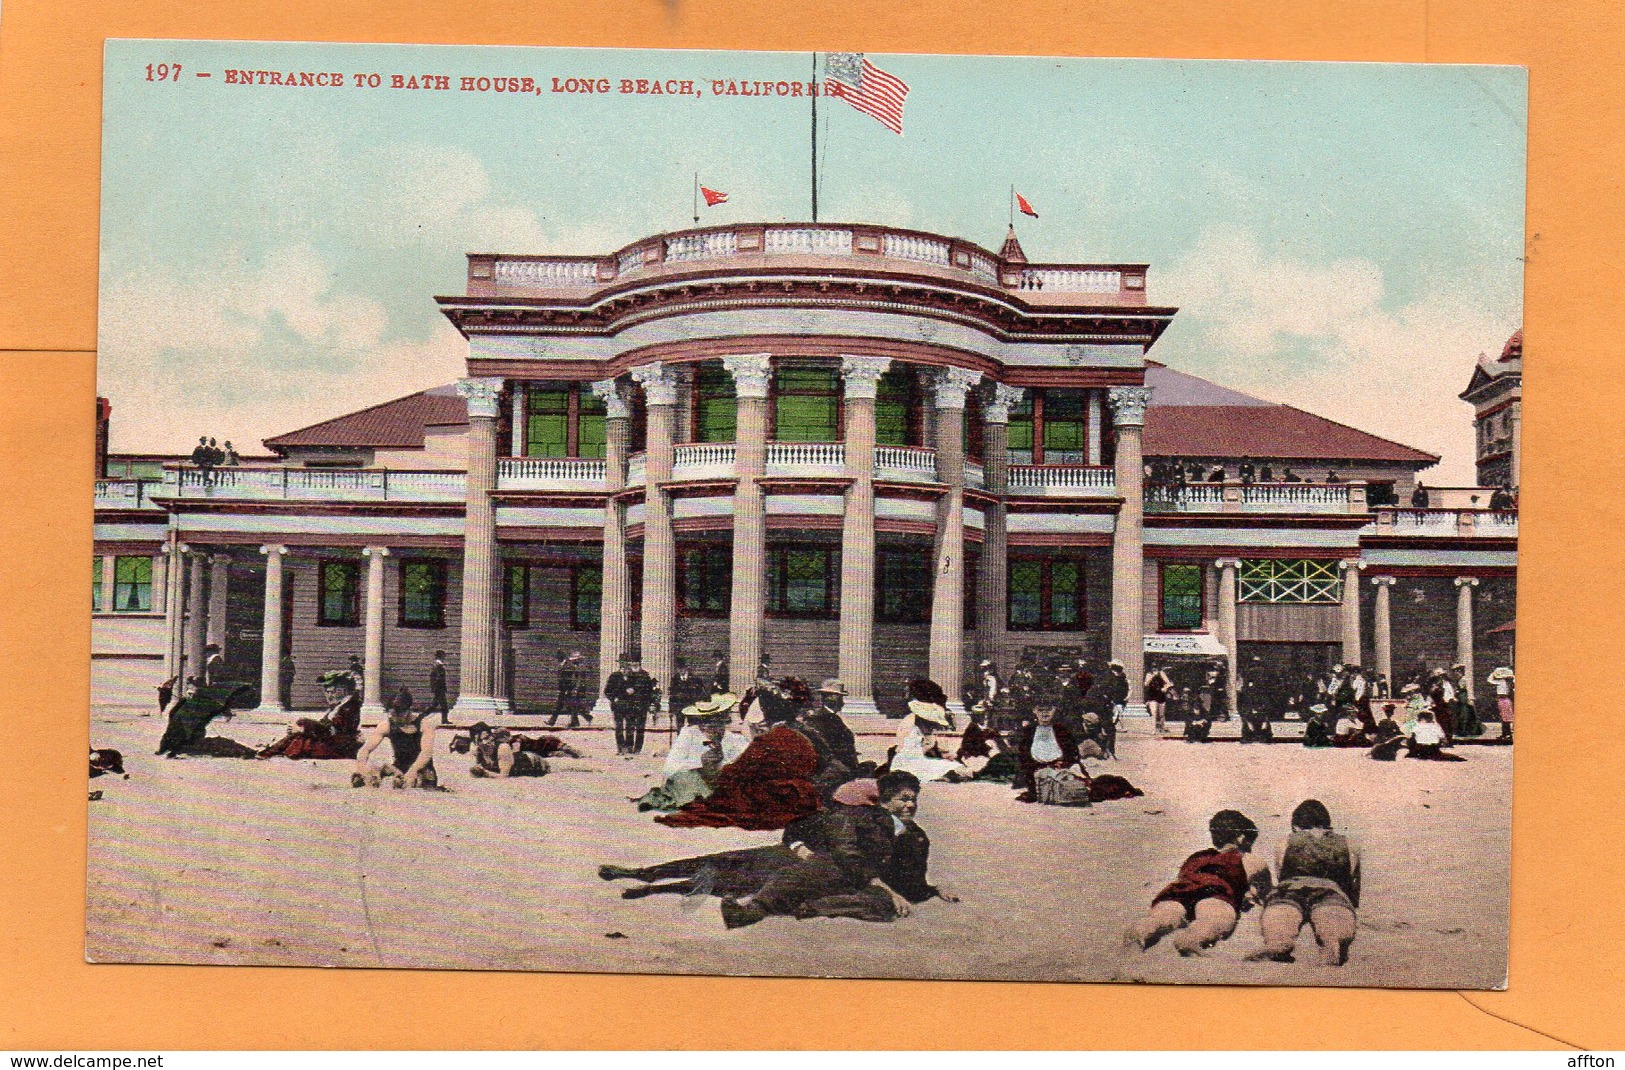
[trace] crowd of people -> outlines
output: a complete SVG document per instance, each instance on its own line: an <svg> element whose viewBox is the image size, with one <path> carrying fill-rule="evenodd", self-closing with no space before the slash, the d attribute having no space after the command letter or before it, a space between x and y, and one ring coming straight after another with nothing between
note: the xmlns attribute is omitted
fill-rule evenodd
<svg viewBox="0 0 1625 1070"><path fill-rule="evenodd" d="M190 455L191 464L201 473L201 478L206 485L213 485L218 479L217 469L238 467L241 463L240 456L228 439L222 446L216 444L216 439L206 436L200 436L199 442Z"/></svg>

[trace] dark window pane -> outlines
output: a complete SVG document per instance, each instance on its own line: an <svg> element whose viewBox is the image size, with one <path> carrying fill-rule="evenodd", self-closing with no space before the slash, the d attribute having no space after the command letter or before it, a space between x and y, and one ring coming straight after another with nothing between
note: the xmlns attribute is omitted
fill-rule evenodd
<svg viewBox="0 0 1625 1070"><path fill-rule="evenodd" d="M1050 562L1051 585L1050 626L1058 628L1076 628L1082 621L1081 570L1077 562L1063 561Z"/></svg>
<svg viewBox="0 0 1625 1070"><path fill-rule="evenodd" d="M411 627L441 627L443 622L444 580L444 564L437 560L403 561L401 568L401 607L400 624Z"/></svg>
<svg viewBox="0 0 1625 1070"><path fill-rule="evenodd" d="M1203 569L1201 565L1165 563L1162 567L1162 626L1166 628L1196 628L1202 625L1202 597Z"/></svg>
<svg viewBox="0 0 1625 1070"><path fill-rule="evenodd" d="M838 373L828 369L792 366L778 369L774 379L776 414L774 437L780 441L806 441L827 442L839 439Z"/></svg>
<svg viewBox="0 0 1625 1070"><path fill-rule="evenodd" d="M600 623L602 585L602 571L600 566L595 564L581 564L574 567L572 574L572 625L577 628L597 628Z"/></svg>
<svg viewBox="0 0 1625 1070"><path fill-rule="evenodd" d="M1010 628L1037 628L1041 622L1042 580L1041 564L1035 561L1010 561L1008 572L1008 619Z"/></svg>
<svg viewBox="0 0 1625 1070"><path fill-rule="evenodd" d="M912 371L895 369L883 374L877 386L876 415L876 441L878 445L904 446L913 444L910 440L910 414L913 403Z"/></svg>
<svg viewBox="0 0 1625 1070"><path fill-rule="evenodd" d="M732 569L731 547L722 545L690 546L683 551L681 576L683 609L692 613L725 613L731 594Z"/></svg>
<svg viewBox="0 0 1625 1070"><path fill-rule="evenodd" d="M584 458L604 458L606 450L606 403L586 386L580 386L578 390L578 438L577 456Z"/></svg>
<svg viewBox="0 0 1625 1070"><path fill-rule="evenodd" d="M527 421L527 456L542 457L568 457L569 401L570 392L567 388L551 389L539 389L532 387L529 396L529 413Z"/></svg>
<svg viewBox="0 0 1625 1070"><path fill-rule="evenodd" d="M928 620L932 588L927 551L908 549L881 549L878 555L877 588L877 614L881 620L900 623L918 623Z"/></svg>
<svg viewBox="0 0 1625 1070"><path fill-rule="evenodd" d="M150 609L152 561L150 557L116 557L114 578L115 582L113 609L123 612L143 612Z"/></svg>
<svg viewBox="0 0 1625 1070"><path fill-rule="evenodd" d="M506 565L505 572L504 599L506 623L512 627L524 627L528 625L529 591L529 565Z"/></svg>
<svg viewBox="0 0 1625 1070"><path fill-rule="evenodd" d="M320 571L320 588L319 623L324 625L353 626L358 622L358 566L349 562L323 562Z"/></svg>
<svg viewBox="0 0 1625 1070"><path fill-rule="evenodd" d="M733 442L736 434L737 406L731 375L720 364L708 363L701 366L695 379L696 442Z"/></svg>

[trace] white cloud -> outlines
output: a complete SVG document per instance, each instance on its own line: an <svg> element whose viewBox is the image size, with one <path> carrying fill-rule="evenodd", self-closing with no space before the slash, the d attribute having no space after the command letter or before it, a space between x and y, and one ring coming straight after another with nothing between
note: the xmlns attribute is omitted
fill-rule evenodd
<svg viewBox="0 0 1625 1070"><path fill-rule="evenodd" d="M109 283L101 306L100 384L114 405L113 445L123 451L182 452L202 433L233 441L242 450L258 452L260 439L449 380L461 373L464 350L456 330L442 320L422 339L393 335L384 308L371 298L341 291L324 259L307 245L275 248L258 264L182 276L170 271L132 272Z"/></svg>
<svg viewBox="0 0 1625 1070"><path fill-rule="evenodd" d="M1479 352L1497 351L1520 322L1519 310L1487 307L1477 293L1440 286L1408 303L1395 302L1388 293L1380 267L1366 260L1345 259L1319 264L1262 248L1252 232L1229 227L1205 230L1190 253L1152 278L1154 301L1181 307L1174 327L1151 355L1171 365L1443 456L1442 463L1423 476L1428 482L1462 486L1474 482L1472 409L1456 396L1465 387Z"/></svg>

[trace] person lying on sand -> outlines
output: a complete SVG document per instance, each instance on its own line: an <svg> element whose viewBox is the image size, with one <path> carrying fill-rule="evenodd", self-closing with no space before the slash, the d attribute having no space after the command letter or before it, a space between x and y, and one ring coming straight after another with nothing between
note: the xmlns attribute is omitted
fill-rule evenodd
<svg viewBox="0 0 1625 1070"><path fill-rule="evenodd" d="M454 737L450 746L453 753L473 753L476 762L470 769L470 775L480 778L541 777L551 771L547 758L556 755L581 758L580 753L555 735L545 735L535 738L518 735L504 728L493 727L482 721L470 727L468 735Z"/></svg>
<svg viewBox="0 0 1625 1070"><path fill-rule="evenodd" d="M1329 812L1322 802L1312 799L1300 803L1291 817L1291 833L1277 865L1278 882L1266 900L1260 921L1265 948L1248 956L1249 961L1291 962L1298 934L1305 924L1311 927L1324 965L1340 966L1346 962L1348 950L1355 937L1361 882L1361 864L1359 848L1345 836L1334 831Z"/></svg>
<svg viewBox="0 0 1625 1070"><path fill-rule="evenodd" d="M1212 847L1193 853L1182 864L1174 881L1157 893L1147 914L1128 931L1127 944L1143 951L1177 930L1173 943L1181 956L1195 956L1234 933L1240 914L1261 902L1269 894L1271 881L1268 861L1251 852L1259 834L1256 825L1240 811L1225 809L1214 814L1208 825Z"/></svg>

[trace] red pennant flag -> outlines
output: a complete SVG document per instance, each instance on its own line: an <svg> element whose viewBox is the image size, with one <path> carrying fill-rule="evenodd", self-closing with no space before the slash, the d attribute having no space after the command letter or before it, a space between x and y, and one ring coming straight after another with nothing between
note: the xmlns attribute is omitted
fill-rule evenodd
<svg viewBox="0 0 1625 1070"><path fill-rule="evenodd" d="M1038 218L1038 214L1027 199L1017 192L1015 195L1019 209L1023 214L1034 218Z"/></svg>
<svg viewBox="0 0 1625 1070"><path fill-rule="evenodd" d="M724 203L729 199L726 193L710 189L701 185L699 189L708 207Z"/></svg>

